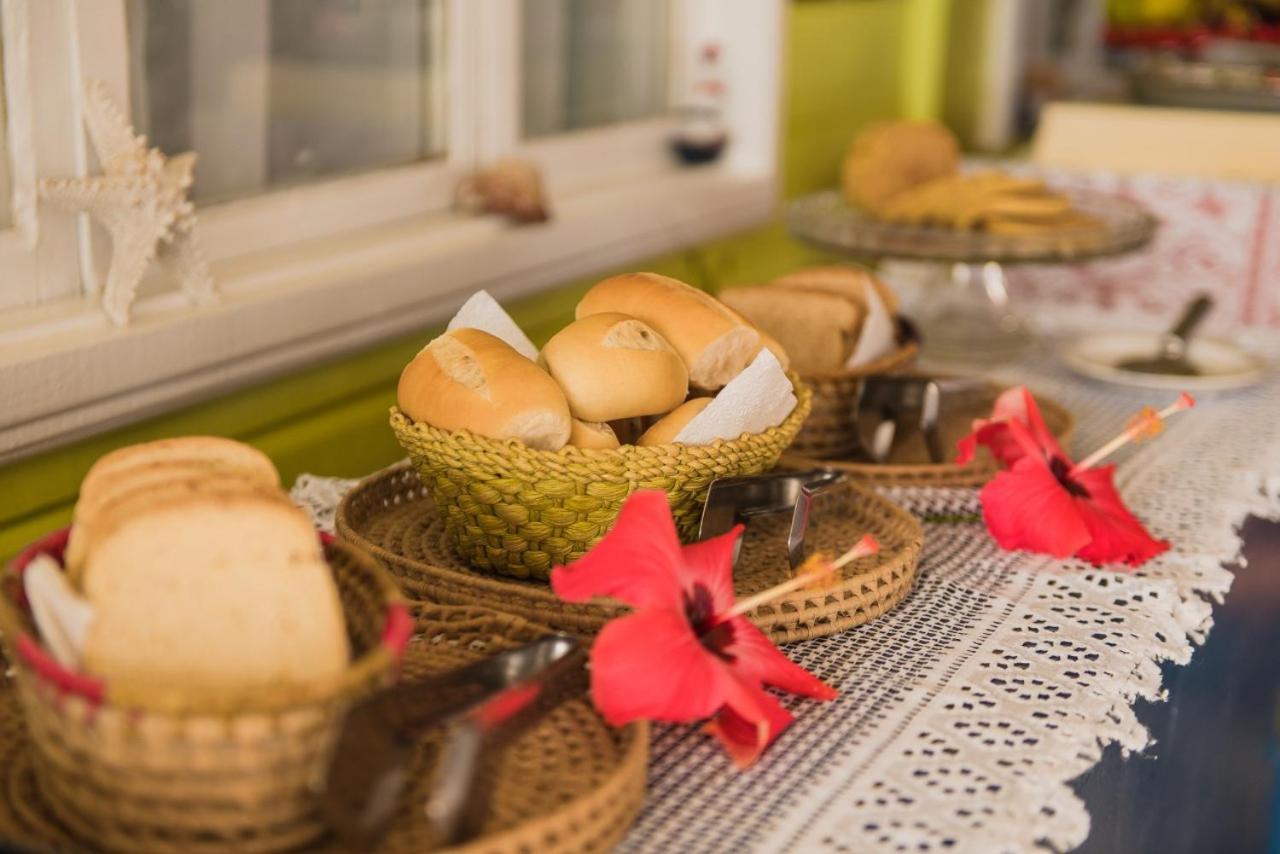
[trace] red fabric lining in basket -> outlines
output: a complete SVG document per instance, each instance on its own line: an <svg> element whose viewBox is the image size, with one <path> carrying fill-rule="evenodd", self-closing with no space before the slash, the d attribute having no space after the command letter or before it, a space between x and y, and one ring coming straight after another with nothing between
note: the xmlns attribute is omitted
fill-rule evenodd
<svg viewBox="0 0 1280 854"><path fill-rule="evenodd" d="M104 681L67 668L56 661L30 633L24 632L14 641L17 652L36 673L61 693L79 695L96 706L102 703L107 688ZM398 601L389 605L380 642L398 662L402 657L414 628L406 603ZM40 554L46 554L62 564L70 532L69 526L53 532L27 546L12 562L14 573L20 579L27 566ZM22 584L17 584L14 589L15 603L25 611L30 611ZM331 533L318 531L322 543L327 546L336 540Z"/></svg>

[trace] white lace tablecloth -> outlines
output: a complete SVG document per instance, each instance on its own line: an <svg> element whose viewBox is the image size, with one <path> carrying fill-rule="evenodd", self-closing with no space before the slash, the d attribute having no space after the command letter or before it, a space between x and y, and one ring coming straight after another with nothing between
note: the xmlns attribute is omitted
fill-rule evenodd
<svg viewBox="0 0 1280 854"><path fill-rule="evenodd" d="M1150 739L1131 708L1137 698L1162 698L1160 661L1186 662L1212 626L1212 604L1227 594L1233 576L1223 565L1239 557L1237 526L1249 514L1280 519L1280 381L1248 390L1203 397L1200 406L1171 425L1166 435L1123 456L1117 481L1131 508L1174 548L1132 575L1095 569L1082 563L1000 551L973 517L980 509L973 489L893 489L886 494L926 519L925 548L916 589L899 608L867 627L786 647L788 654L842 692L837 700L823 704L786 698L797 720L752 770L738 773L698 727L655 728L648 802L621 850L675 852L750 851L1016 851L1077 846L1089 833L1089 815L1067 783L1097 763L1105 746L1115 741L1126 751L1144 750ZM1143 403L1166 403L1167 394L1120 390L1082 381L1048 365L1007 372L1006 381L1024 381L1067 405L1077 417L1076 453L1098 447ZM293 492L324 521L350 482L303 476Z"/></svg>

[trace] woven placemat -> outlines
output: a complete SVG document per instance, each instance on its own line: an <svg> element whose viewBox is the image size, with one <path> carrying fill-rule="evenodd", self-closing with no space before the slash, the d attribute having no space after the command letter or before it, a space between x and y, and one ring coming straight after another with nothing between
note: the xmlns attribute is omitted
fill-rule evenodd
<svg viewBox="0 0 1280 854"><path fill-rule="evenodd" d="M500 610L585 637L593 636L606 621L622 613L621 607L604 604L569 604L558 599L546 583L486 575L469 567L452 549L436 507L425 494L414 470L402 463L367 478L350 491L339 506L335 519L338 534L368 551L396 576L408 596L454 605L477 605ZM851 483L845 483L817 497L806 542L810 547L838 554L869 532L880 541L882 551L845 569L837 585L821 591L800 591L749 614L778 644L837 633L877 618L903 599L912 585L923 540L923 529L916 519L890 501ZM784 544L789 519L781 516L751 521L735 571L735 587L739 598L759 592L791 577Z"/></svg>
<svg viewBox="0 0 1280 854"><path fill-rule="evenodd" d="M564 702L507 746L480 783L490 790L490 806L481 836L456 851L514 854L531 851L591 852L608 850L622 838L643 805L648 754L648 726L640 723L617 729L607 726L585 697ZM418 634L410 643L403 664L403 678L410 679L451 669L542 636L548 629L516 617L481 609L413 603ZM7 681L0 683L0 767L3 771L4 798L0 798L0 844L27 850L78 850L76 846L50 815L40 793L29 744L14 691ZM398 815L378 851L418 852L437 848L422 808L439 746L439 733L423 740L411 768L411 781Z"/></svg>
<svg viewBox="0 0 1280 854"><path fill-rule="evenodd" d="M998 470L987 449L980 447L974 460L963 466L950 461L938 464L930 462L922 434L917 430L901 437L894 444L888 462L881 464L835 459L819 459L791 451L784 453L779 465L797 468L829 467L845 471L862 482L878 485L911 486L979 486L986 483ZM943 446L950 460L954 460L956 442L970 432L974 419L989 417L996 398L1004 389L993 384L988 388L960 398L942 414L940 428ZM1046 425L1064 446L1068 444L1074 429L1074 418L1065 407L1044 395L1034 394Z"/></svg>

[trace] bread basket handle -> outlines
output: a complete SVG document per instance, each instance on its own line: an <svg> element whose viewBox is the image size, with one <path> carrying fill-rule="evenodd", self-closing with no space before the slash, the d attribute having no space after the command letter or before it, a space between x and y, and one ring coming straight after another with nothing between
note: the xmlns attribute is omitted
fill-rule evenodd
<svg viewBox="0 0 1280 854"><path fill-rule="evenodd" d="M414 629L413 620L404 601L397 600L389 603L380 640L380 644L389 651L393 659L397 662L401 660ZM334 534L326 531L317 531L322 543L326 546L333 544L337 539Z"/></svg>
<svg viewBox="0 0 1280 854"><path fill-rule="evenodd" d="M381 644L388 650L397 662L403 657L408 642L414 631L414 624L406 603L402 601L397 601L389 604L381 640Z"/></svg>

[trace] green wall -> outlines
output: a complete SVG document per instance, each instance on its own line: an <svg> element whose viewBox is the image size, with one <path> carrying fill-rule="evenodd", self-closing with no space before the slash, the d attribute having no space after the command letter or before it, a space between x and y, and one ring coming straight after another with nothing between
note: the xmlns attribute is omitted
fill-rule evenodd
<svg viewBox="0 0 1280 854"><path fill-rule="evenodd" d="M119 446L159 437L195 433L230 435L259 447L275 460L287 484L303 471L346 476L364 475L403 456L385 422L400 369L437 330L424 331L217 399L0 468L0 555L9 555L36 536L66 522L82 475L98 456ZM803 0L790 6L782 166L784 194L791 196L834 184L839 158L855 130L869 120L905 114L923 115L935 109L947 0ZM761 280L821 258L788 238L779 222L755 230L628 266L664 273L713 290L725 284ZM538 344L571 319L573 305L597 275L508 308Z"/></svg>

